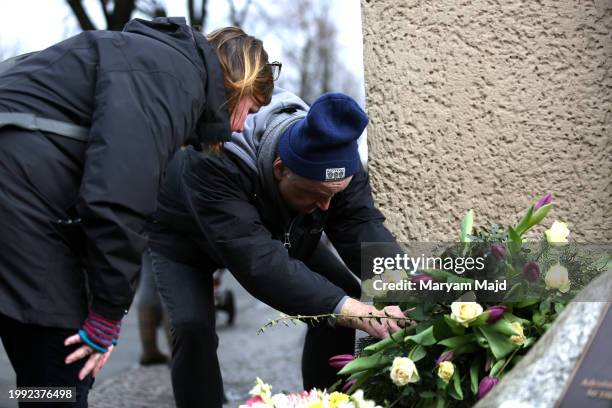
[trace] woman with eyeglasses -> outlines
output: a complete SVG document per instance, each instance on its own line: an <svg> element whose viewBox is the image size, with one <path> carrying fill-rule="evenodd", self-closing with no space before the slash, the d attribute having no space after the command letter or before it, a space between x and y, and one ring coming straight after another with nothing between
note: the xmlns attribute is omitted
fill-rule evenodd
<svg viewBox="0 0 612 408"><path fill-rule="evenodd" d="M131 20L122 32L87 31L34 54L17 58L0 77L0 277L0 337L15 371L18 387L62 386L76 388L76 403L67 405L87 407L87 394L98 371L103 367L119 337L122 319L132 301L146 241L144 230L146 220L155 210L158 189L167 163L180 147L187 144L216 146L230 137L231 131L240 132L247 114L270 102L276 66L270 65L261 41L236 28L219 29L206 37L190 28L183 18L159 18L152 21Z"/></svg>

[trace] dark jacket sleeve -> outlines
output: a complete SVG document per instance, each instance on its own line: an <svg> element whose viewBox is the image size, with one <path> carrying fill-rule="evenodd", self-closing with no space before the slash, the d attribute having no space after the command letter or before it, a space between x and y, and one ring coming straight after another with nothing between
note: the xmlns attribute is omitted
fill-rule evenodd
<svg viewBox="0 0 612 408"><path fill-rule="evenodd" d="M385 255L393 256L397 253L403 253L392 234L384 225L385 218L379 210L375 207L368 174L362 169L353 178L346 189L335 197L331 203L328 224L325 231L334 246L346 264L357 276L361 276L361 245L368 242L391 243L384 246Z"/></svg>
<svg viewBox="0 0 612 408"><path fill-rule="evenodd" d="M192 154L185 165L181 178L181 192L189 209L203 233L212 253L216 255L220 261L252 295L274 308L290 315L302 314L311 315L331 313L338 302L345 296L345 292L320 275L312 271L299 260L291 258L281 242L272 238L271 234L263 224L256 208L250 201L250 197L237 173L228 172L227 167L214 163L221 158L202 158Z"/></svg>
<svg viewBox="0 0 612 408"><path fill-rule="evenodd" d="M147 217L155 210L161 173L169 156L178 146L174 133L185 131L182 127L188 121L177 112L189 108L181 104L176 91L169 90L178 84L165 74L118 70L99 74L95 95L95 104L89 141L86 149L83 176L76 207L86 238L85 266L93 298L92 309L104 317L111 319L120 319L129 307L134 295L136 281L141 265L141 256L146 244L144 229Z"/></svg>

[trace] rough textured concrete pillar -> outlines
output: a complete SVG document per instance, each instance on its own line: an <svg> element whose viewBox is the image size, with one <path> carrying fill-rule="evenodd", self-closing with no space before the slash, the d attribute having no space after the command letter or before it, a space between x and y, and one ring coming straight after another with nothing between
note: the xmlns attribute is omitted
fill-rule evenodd
<svg viewBox="0 0 612 408"><path fill-rule="evenodd" d="M544 193L552 192L556 206L548 223L554 218L568 222L574 238L583 241L612 241L612 4L609 0L585 1L551 1L362 0L367 108L372 121L367 134L370 152L369 165L376 198L395 234L402 239L434 240L455 239L460 218L467 209L475 208L477 225L493 220L505 226L516 221L520 212Z"/></svg>

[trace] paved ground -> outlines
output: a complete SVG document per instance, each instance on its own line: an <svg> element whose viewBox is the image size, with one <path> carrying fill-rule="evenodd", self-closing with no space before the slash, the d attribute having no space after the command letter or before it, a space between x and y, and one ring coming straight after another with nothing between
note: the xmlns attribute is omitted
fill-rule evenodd
<svg viewBox="0 0 612 408"><path fill-rule="evenodd" d="M252 385L256 376L273 385L275 391L296 391L301 389L300 360L303 337L305 330L304 326L287 328L283 326L270 329L260 336L256 334L257 330L270 319L279 316L277 312L254 299L240 287L230 274L223 275L224 285L232 289L237 296L238 311L234 326L229 327L225 325L225 314L219 314L219 353L226 393L230 401L226 407L235 407L247 398L248 391ZM138 363L140 348L135 312L130 312L127 317L123 326L120 345L113 354L109 362L100 374L90 395L90 408L149 408L174 407L169 371L165 365L148 368L140 367ZM14 375L3 350L0 344L0 388L14 385ZM0 398L0 407L12 408L17 406ZM167 351L167 346L160 331L161 348Z"/></svg>

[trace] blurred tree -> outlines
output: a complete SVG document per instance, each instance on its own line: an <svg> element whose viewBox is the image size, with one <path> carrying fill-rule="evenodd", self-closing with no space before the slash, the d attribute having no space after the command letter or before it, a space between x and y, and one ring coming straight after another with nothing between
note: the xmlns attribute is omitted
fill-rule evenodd
<svg viewBox="0 0 612 408"><path fill-rule="evenodd" d="M166 16L165 6L157 0L116 0L112 1L108 0L99 0L106 22L106 27L99 28L116 31L122 30L125 24L130 20L133 13L138 11L149 17L155 17ZM78 21L82 30L94 30L98 29L91 19L81 0L66 0Z"/></svg>
<svg viewBox="0 0 612 408"><path fill-rule="evenodd" d="M337 22L333 20L331 10L332 0L297 0L289 2L285 2L286 6L265 7L263 2L254 3L257 7L256 14L253 19L262 22L266 30L275 32L282 42L284 65L295 67L298 76L282 75L278 84L295 92L308 103L312 103L320 94L332 91L339 91L349 94L358 100L362 99L357 79L347 69L344 61L339 60L340 48L338 41L338 33Z"/></svg>
<svg viewBox="0 0 612 408"><path fill-rule="evenodd" d="M196 10L195 4L194 0L188 0L188 9L189 19L190 25L199 27L200 30L203 31L205 26L207 14L206 10L207 4L207 0L201 0L200 6L199 10Z"/></svg>
<svg viewBox="0 0 612 408"><path fill-rule="evenodd" d="M231 25L242 28L246 20L247 14L248 16L248 11L252 1L251 0L247 0L241 9L239 11L236 7L234 0L228 0L230 9L230 14L229 18Z"/></svg>

